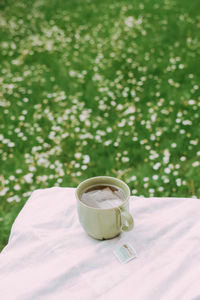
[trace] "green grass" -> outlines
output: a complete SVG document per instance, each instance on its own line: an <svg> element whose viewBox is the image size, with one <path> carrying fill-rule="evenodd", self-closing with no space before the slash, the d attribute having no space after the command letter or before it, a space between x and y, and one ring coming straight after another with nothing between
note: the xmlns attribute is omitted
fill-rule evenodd
<svg viewBox="0 0 200 300"><path fill-rule="evenodd" d="M200 104L199 87L200 65L199 61L200 49L199 31L200 27L199 0L190 2L177 0L155 1L133 1L129 0L115 1L80 0L22 1L3 0L0 5L0 110L1 199L0 204L0 250L6 245L12 223L33 190L59 185L76 187L79 182L91 176L108 175L119 177L128 183L133 195L182 197L200 197L199 175L200 171L200 126Z"/></svg>

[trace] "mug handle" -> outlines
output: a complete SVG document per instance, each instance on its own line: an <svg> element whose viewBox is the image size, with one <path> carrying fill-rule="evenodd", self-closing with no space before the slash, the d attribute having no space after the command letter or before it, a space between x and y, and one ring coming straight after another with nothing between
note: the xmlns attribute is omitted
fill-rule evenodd
<svg viewBox="0 0 200 300"><path fill-rule="evenodd" d="M128 213L125 209L121 208L120 209L122 224L122 230L126 232L132 230L134 226L134 222L133 218L130 213ZM126 226L125 222L128 223Z"/></svg>

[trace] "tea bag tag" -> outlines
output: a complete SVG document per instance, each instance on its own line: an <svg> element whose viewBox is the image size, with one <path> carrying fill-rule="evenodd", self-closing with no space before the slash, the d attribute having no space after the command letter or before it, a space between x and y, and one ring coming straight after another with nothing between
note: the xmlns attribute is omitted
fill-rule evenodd
<svg viewBox="0 0 200 300"><path fill-rule="evenodd" d="M133 259L137 257L137 254L135 250L129 243L126 242L124 243L117 248L117 249L113 251L115 256L116 256L120 263L124 263L128 262Z"/></svg>

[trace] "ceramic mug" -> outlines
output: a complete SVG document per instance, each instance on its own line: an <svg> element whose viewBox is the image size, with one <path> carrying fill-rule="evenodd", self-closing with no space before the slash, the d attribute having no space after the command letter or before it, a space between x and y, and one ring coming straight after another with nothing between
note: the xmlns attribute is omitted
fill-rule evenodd
<svg viewBox="0 0 200 300"><path fill-rule="evenodd" d="M133 229L134 222L132 217L129 212L129 208L130 190L126 183L116 178L108 176L99 176L90 178L80 183L76 189L75 193L77 201L78 211L79 220L82 226L89 236L99 240L108 239L112 238L120 234L121 231L129 231ZM94 187L99 185L114 186L120 188L123 192L125 197L123 203L117 207L111 208L104 208L106 209L92 207L87 205L81 201L81 197L82 193L90 188Z"/></svg>

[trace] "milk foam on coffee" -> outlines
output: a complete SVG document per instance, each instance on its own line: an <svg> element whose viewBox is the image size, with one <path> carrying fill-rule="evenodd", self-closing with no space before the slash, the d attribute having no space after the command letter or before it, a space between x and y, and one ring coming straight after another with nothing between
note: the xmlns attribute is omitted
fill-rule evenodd
<svg viewBox="0 0 200 300"><path fill-rule="evenodd" d="M92 207L105 209L106 208L112 208L120 206L123 202L125 200L123 192L119 189L112 187L107 186L105 187L96 187L92 189L92 188L84 192L81 197L81 201L87 205Z"/></svg>

